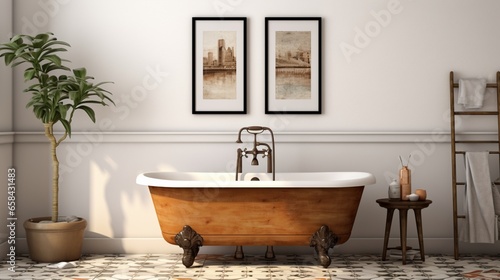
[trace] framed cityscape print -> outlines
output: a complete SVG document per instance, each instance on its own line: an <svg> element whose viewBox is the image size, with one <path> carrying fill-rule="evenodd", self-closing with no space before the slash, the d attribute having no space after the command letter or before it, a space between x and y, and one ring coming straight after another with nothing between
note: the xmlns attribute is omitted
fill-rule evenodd
<svg viewBox="0 0 500 280"><path fill-rule="evenodd" d="M321 17L265 17L265 114L285 114L289 113L298 114L321 114Z"/></svg>
<svg viewBox="0 0 500 280"><path fill-rule="evenodd" d="M230 17L226 18L214 17L192 17L192 114L246 114L246 17Z"/></svg>

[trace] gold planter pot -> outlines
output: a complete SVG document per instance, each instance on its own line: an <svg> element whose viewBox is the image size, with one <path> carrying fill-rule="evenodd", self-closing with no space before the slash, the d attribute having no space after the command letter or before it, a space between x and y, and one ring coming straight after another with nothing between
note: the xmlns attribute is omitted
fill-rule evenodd
<svg viewBox="0 0 500 280"><path fill-rule="evenodd" d="M45 221L50 220L50 217L40 217L27 220L24 224L30 257L33 261L51 263L65 261L71 261L79 259L81 256L84 233L87 223L86 219L80 218L76 221L72 222L40 223L40 221Z"/></svg>

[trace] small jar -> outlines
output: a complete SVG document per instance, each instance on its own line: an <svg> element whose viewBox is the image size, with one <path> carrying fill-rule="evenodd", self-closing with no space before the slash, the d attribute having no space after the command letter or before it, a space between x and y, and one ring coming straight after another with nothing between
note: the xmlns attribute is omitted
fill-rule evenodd
<svg viewBox="0 0 500 280"><path fill-rule="evenodd" d="M427 196L426 190L424 189L416 189L415 192L418 196L419 194L419 200L426 200Z"/></svg>
<svg viewBox="0 0 500 280"><path fill-rule="evenodd" d="M389 184L388 196L390 200L400 200L400 186L396 179L392 179L394 180Z"/></svg>

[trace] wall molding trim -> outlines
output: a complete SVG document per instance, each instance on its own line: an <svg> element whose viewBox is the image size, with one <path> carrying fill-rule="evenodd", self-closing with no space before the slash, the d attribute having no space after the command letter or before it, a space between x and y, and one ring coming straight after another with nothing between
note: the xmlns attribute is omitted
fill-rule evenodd
<svg viewBox="0 0 500 280"><path fill-rule="evenodd" d="M3 144L12 144L14 141L14 137L15 133L13 132L0 132L0 145Z"/></svg>
<svg viewBox="0 0 500 280"><path fill-rule="evenodd" d="M275 138L277 143L413 143L417 142L428 143L450 143L450 133L447 131L423 132L330 132L326 131L306 132L301 131L293 132L279 131L275 133ZM91 131L87 132L79 131L73 133L72 137L65 140L64 143L87 143L91 142L98 143L234 143L238 134L234 132L99 132ZM0 133L0 143L48 143L45 135L41 132L8 132L4 133ZM475 132L458 134L467 137L477 137L490 138L496 135L494 132ZM251 142L251 138L246 134L242 137L247 137Z"/></svg>

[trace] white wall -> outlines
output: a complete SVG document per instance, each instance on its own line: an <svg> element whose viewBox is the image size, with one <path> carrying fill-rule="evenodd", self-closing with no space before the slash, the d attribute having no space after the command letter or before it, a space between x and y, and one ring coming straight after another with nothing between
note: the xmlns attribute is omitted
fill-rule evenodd
<svg viewBox="0 0 500 280"><path fill-rule="evenodd" d="M94 252L180 252L180 248L163 243L147 188L135 185L135 175L148 170L212 171L234 171L235 138L239 127L250 125L269 125L277 134L277 171L369 171L377 177L377 184L366 188L350 241L338 249L342 252L381 252L385 213L374 201L386 196L389 179L399 168L399 155L413 154L411 165L414 188L426 188L433 204L423 212L427 253L452 252L451 188L448 108L448 80L450 70L463 77L486 77L492 82L500 64L500 38L495 36L500 20L496 13L500 7L500 2L460 0L432 1L389 0L237 1L81 0L17 1L13 4L14 32L32 33L50 31L73 46L67 56L76 66L86 66L96 79L115 81L109 88L115 94L116 108L98 108L97 126L83 118L74 124L75 136L60 147L63 171L61 214L77 214L89 219L85 251ZM323 64L322 69L323 115L264 115L264 18L282 16L322 16ZM196 16L243 16L248 18L248 115L191 115L191 19ZM25 108L26 96L16 94L14 101L15 161L19 171L19 215L23 217L48 215L50 170L47 144L41 132L41 126ZM23 91L22 74L16 70L14 92ZM469 251L499 250L497 245L464 248ZM487 122L474 125L474 131L491 131ZM410 217L409 235L414 242L416 234ZM143 92L145 79L157 83ZM393 237L397 237L397 226L393 226Z"/></svg>

